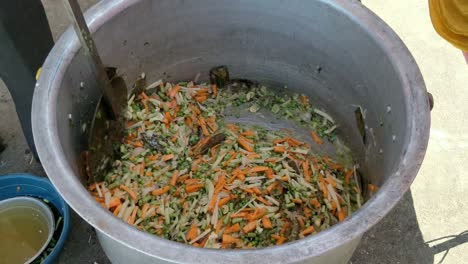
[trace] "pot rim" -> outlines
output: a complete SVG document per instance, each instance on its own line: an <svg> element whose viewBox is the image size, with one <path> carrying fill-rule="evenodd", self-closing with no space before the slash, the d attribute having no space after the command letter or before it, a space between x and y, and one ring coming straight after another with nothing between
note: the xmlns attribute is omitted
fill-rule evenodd
<svg viewBox="0 0 468 264"><path fill-rule="evenodd" d="M33 132L39 156L50 179L57 190L74 210L98 231L128 247L147 255L178 263L192 262L203 263L214 263L235 262L252 263L259 262L280 263L297 262L323 254L361 237L369 229L383 218L398 202L410 187L423 161L429 137L430 119L426 88L422 76L414 59L405 45L392 29L372 12L356 0L319 0L338 10L362 26L387 53L393 55L389 58L398 74L401 82L408 114L406 125L408 133L406 138L407 148L400 158L398 167L375 195L358 211L341 223L312 236L281 245L258 249L244 250L224 250L202 249L164 239L141 231L116 218L92 199L87 190L74 175L72 167L63 159L65 155L59 139L56 118L56 106L57 96L64 73L80 47L79 41L71 27L63 34L50 53L43 66L41 75L37 83L33 100L32 115ZM95 32L109 20L127 8L144 0L104 0L92 7L85 15L91 32Z"/></svg>

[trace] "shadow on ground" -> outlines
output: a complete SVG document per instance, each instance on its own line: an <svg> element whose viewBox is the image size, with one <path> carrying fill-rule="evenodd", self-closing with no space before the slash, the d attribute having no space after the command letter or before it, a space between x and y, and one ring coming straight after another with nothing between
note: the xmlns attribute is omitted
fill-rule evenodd
<svg viewBox="0 0 468 264"><path fill-rule="evenodd" d="M378 224L365 234L350 263L357 264L365 263L394 264L398 263L405 264L430 264L434 263L434 252L424 240L419 228L413 204L413 200L410 190L392 211Z"/></svg>
<svg viewBox="0 0 468 264"><path fill-rule="evenodd" d="M444 263L445 257L451 249L465 243L468 243L468 230L456 235L446 236L428 241L424 241L420 230L418 224L413 204L412 192L408 192L394 209L379 223L364 235L360 244L350 262L350 264L399 264L430 264L435 263L440 264ZM435 261L434 255L439 255L437 263Z"/></svg>
<svg viewBox="0 0 468 264"><path fill-rule="evenodd" d="M466 230L458 235L454 235L446 236L431 240L426 242L431 248L432 253L435 255L441 253L443 253L440 260L436 264L440 264L444 263L445 258L451 249L459 245L466 243L468 243L468 230Z"/></svg>
<svg viewBox="0 0 468 264"><path fill-rule="evenodd" d="M69 237L66 242L63 250L59 258L58 264L82 263L97 264L109 264L111 263L103 251L100 245L95 232L93 228L72 210L71 217L71 228Z"/></svg>

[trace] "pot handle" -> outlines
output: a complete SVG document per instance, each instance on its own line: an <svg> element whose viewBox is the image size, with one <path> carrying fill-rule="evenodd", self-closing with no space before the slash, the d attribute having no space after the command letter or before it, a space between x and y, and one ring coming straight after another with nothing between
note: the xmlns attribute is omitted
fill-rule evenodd
<svg viewBox="0 0 468 264"><path fill-rule="evenodd" d="M430 109L432 112L432 110L434 106L434 99L432 94L428 92L427 91L427 95Z"/></svg>

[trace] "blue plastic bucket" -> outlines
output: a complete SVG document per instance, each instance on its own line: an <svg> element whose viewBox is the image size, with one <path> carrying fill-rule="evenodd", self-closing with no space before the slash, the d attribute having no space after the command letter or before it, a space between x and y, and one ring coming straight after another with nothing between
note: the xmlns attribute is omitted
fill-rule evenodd
<svg viewBox="0 0 468 264"><path fill-rule="evenodd" d="M43 264L50 264L55 263L69 234L70 220L70 214L69 207L47 178L40 177L27 174L10 174L6 175L0 176L0 200L21 196L28 196L41 199L49 205L54 213L56 224L61 215L62 219L57 227L54 237L57 242L53 250L48 255L42 263Z"/></svg>

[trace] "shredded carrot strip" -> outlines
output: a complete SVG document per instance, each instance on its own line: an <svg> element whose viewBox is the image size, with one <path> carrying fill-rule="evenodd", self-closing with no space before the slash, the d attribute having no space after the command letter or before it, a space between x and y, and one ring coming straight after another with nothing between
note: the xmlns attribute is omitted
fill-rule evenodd
<svg viewBox="0 0 468 264"><path fill-rule="evenodd" d="M242 136L247 137L255 136L256 134L255 132L250 130L247 130L241 133Z"/></svg>
<svg viewBox="0 0 468 264"><path fill-rule="evenodd" d="M127 129L137 123L136 121L131 120L126 122L126 127ZM129 135L128 134L127 139L131 140L132 139L132 135Z"/></svg>
<svg viewBox="0 0 468 264"><path fill-rule="evenodd" d="M262 218L262 224L265 229L272 229L273 227L273 226L269 218L265 216L263 217Z"/></svg>
<svg viewBox="0 0 468 264"><path fill-rule="evenodd" d="M353 170L348 170L345 175L345 180L346 184L350 184L351 180L351 179L353 176Z"/></svg>
<svg viewBox="0 0 468 264"><path fill-rule="evenodd" d="M288 140L288 138L280 138L282 139L277 139L273 141L274 146L275 145L280 144Z"/></svg>
<svg viewBox="0 0 468 264"><path fill-rule="evenodd" d="M218 129L217 125L215 121L215 116L213 116L211 117L206 119L206 123L210 129L211 129L213 133L214 132Z"/></svg>
<svg viewBox="0 0 468 264"><path fill-rule="evenodd" d="M303 218L299 216L298 218L297 216L297 220L299 224L300 229L301 228L304 228L305 226L305 224Z"/></svg>
<svg viewBox="0 0 468 264"><path fill-rule="evenodd" d="M152 193L152 195L156 196L164 194L168 192L169 192L170 188L169 186L165 186L165 187L158 189L154 190L150 193Z"/></svg>
<svg viewBox="0 0 468 264"><path fill-rule="evenodd" d="M190 228L187 232L186 237L187 241L190 241L194 239L198 236L198 229L196 224L194 223L193 222Z"/></svg>
<svg viewBox="0 0 468 264"><path fill-rule="evenodd" d="M338 220L341 222L345 220L343 219L345 219L347 215L346 213L347 211L347 207L342 207L340 211L338 213Z"/></svg>
<svg viewBox="0 0 468 264"><path fill-rule="evenodd" d="M304 236L308 235L314 232L315 232L315 230L313 226L310 226L308 227L301 232L300 234Z"/></svg>
<svg viewBox="0 0 468 264"><path fill-rule="evenodd" d="M190 117L186 117L188 118L185 118L185 123L188 127L192 127L192 119Z"/></svg>
<svg viewBox="0 0 468 264"><path fill-rule="evenodd" d="M201 88L195 93L198 95L205 95L209 93L207 92L211 91L207 88Z"/></svg>
<svg viewBox="0 0 468 264"><path fill-rule="evenodd" d="M254 213L246 215L246 217L245 218L250 221L252 221L260 219L266 214L266 210L263 208L256 208L254 212Z"/></svg>
<svg viewBox="0 0 468 264"><path fill-rule="evenodd" d="M254 192L254 193L258 195L262 195L263 194L261 190L259 188L255 187L250 189Z"/></svg>
<svg viewBox="0 0 468 264"><path fill-rule="evenodd" d="M232 150L226 155L228 155L231 157L221 165L223 165L223 167L226 167L230 162L236 158L237 154Z"/></svg>
<svg viewBox="0 0 468 264"><path fill-rule="evenodd" d="M145 219L143 218L146 218L146 214L150 207L150 204L146 203L145 203L142 208L141 217L141 218Z"/></svg>
<svg viewBox="0 0 468 264"><path fill-rule="evenodd" d="M92 184L87 188L91 191L94 191L96 189L96 185L100 185L104 183L102 182L98 183L94 183Z"/></svg>
<svg viewBox="0 0 468 264"><path fill-rule="evenodd" d="M313 131L310 131L310 134L312 138L315 142L316 143L320 145L323 144L323 140Z"/></svg>
<svg viewBox="0 0 468 264"><path fill-rule="evenodd" d="M186 174L182 176L180 176L177 178L177 182L184 182L190 177L188 176L190 175Z"/></svg>
<svg viewBox="0 0 468 264"><path fill-rule="evenodd" d="M296 139L292 138L288 138L287 140L289 145L294 146L299 146L304 144L304 143Z"/></svg>
<svg viewBox="0 0 468 264"><path fill-rule="evenodd" d="M174 143L178 140L179 132L178 131L171 137L170 141Z"/></svg>
<svg viewBox="0 0 468 264"><path fill-rule="evenodd" d="M273 149L273 151L277 153L281 153L285 152L285 146L274 146Z"/></svg>
<svg viewBox="0 0 468 264"><path fill-rule="evenodd" d="M308 218L312 217L312 210L310 208L306 207L304 207L304 217L305 215L306 219L310 219Z"/></svg>
<svg viewBox="0 0 468 264"><path fill-rule="evenodd" d="M257 166L253 167L251 170L250 168L250 173L264 172L270 169L269 167L263 166Z"/></svg>
<svg viewBox="0 0 468 264"><path fill-rule="evenodd" d="M147 157L149 158L148 159L151 161L156 161L158 159L158 155L151 155Z"/></svg>
<svg viewBox="0 0 468 264"><path fill-rule="evenodd" d="M278 162L279 159L277 158L269 158L265 159L265 162L270 163L274 163Z"/></svg>
<svg viewBox="0 0 468 264"><path fill-rule="evenodd" d="M137 195L134 193L136 192L134 192L126 186L125 185L121 185L118 187L128 193L130 197L134 200L137 200Z"/></svg>
<svg viewBox="0 0 468 264"><path fill-rule="evenodd" d="M302 204L302 200L298 199L291 199L292 202L298 204Z"/></svg>
<svg viewBox="0 0 468 264"><path fill-rule="evenodd" d="M221 230L223 222L218 219L218 221L216 225L215 232L216 234L220 234L221 232Z"/></svg>
<svg viewBox="0 0 468 264"><path fill-rule="evenodd" d="M228 202L232 200L232 198L230 197L226 197L221 199L220 200L218 204L220 207L228 203Z"/></svg>
<svg viewBox="0 0 468 264"><path fill-rule="evenodd" d="M166 154L168 155L163 155L162 158L163 161L167 161L173 159L174 158L174 154Z"/></svg>
<svg viewBox="0 0 468 264"><path fill-rule="evenodd" d="M325 198L329 197L328 196L328 191L326 187L326 184L322 176L323 175L319 175L318 177L320 189L321 189Z"/></svg>
<svg viewBox="0 0 468 264"><path fill-rule="evenodd" d="M222 243L232 244L233 243L237 243L235 244L242 242L242 240L238 238L235 238L229 235L226 235L226 234L222 236Z"/></svg>
<svg viewBox="0 0 468 264"><path fill-rule="evenodd" d="M271 237L277 241L276 244L276 245L280 245L283 244L286 240L286 238L282 236L278 235L273 235L275 234L271 235Z"/></svg>
<svg viewBox="0 0 468 264"><path fill-rule="evenodd" d="M246 150L250 152L253 152L254 150L253 148L244 137L240 136L239 135L237 142Z"/></svg>
<svg viewBox="0 0 468 264"><path fill-rule="evenodd" d="M128 224L133 225L135 221L136 215L139 208L137 207L139 206L135 206L133 210L131 215L127 221Z"/></svg>
<svg viewBox="0 0 468 264"><path fill-rule="evenodd" d="M120 198L116 197L112 198L112 199L109 204L109 208L112 208L117 206L121 204Z"/></svg>
<svg viewBox="0 0 468 264"><path fill-rule="evenodd" d="M290 228L291 224L289 222L285 222L280 232L282 234L284 234L286 231L287 230Z"/></svg>
<svg viewBox="0 0 468 264"><path fill-rule="evenodd" d="M332 187L336 187L337 185L336 181L331 177L327 177L326 176L325 181L331 185Z"/></svg>
<svg viewBox="0 0 468 264"><path fill-rule="evenodd" d="M205 95L201 95L199 96L195 96L195 100L200 103L201 103L207 100L208 97Z"/></svg>
<svg viewBox="0 0 468 264"><path fill-rule="evenodd" d="M170 182L170 185L175 186L177 181L177 178L179 174L178 175L178 170L175 170L173 173L173 175Z"/></svg>
<svg viewBox="0 0 468 264"><path fill-rule="evenodd" d="M212 92L214 96L217 96L218 92L217 85L215 84L214 83L211 87Z"/></svg>
<svg viewBox="0 0 468 264"><path fill-rule="evenodd" d="M242 190L250 194L254 194L254 192L251 188L247 188Z"/></svg>
<svg viewBox="0 0 468 264"><path fill-rule="evenodd" d="M140 95L143 100L149 100L148 94L147 96L145 92L141 92L141 94Z"/></svg>
<svg viewBox="0 0 468 264"><path fill-rule="evenodd" d="M274 177L274 173L273 169L269 168L265 171L265 176L269 179L273 179Z"/></svg>
<svg viewBox="0 0 468 264"><path fill-rule="evenodd" d="M209 204L208 210L209 212L213 212L215 206L218 198L218 194L216 193L215 193L212 198Z"/></svg>
<svg viewBox="0 0 468 264"><path fill-rule="evenodd" d="M194 179L188 179L183 182L188 185L197 184L201 183L201 179L196 178Z"/></svg>
<svg viewBox="0 0 468 264"><path fill-rule="evenodd" d="M236 133L237 133L239 129L238 126L235 125L231 123L227 124L226 123L226 128L227 128L232 131Z"/></svg>
<svg viewBox="0 0 468 264"><path fill-rule="evenodd" d="M237 223L233 225L228 227L224 230L224 233L227 234L237 232L239 232L241 228L240 229L240 225L241 224Z"/></svg>
<svg viewBox="0 0 468 264"><path fill-rule="evenodd" d="M143 104L145 111L146 114L150 113L149 112L149 108L147 102L147 100L142 100L141 103Z"/></svg>
<svg viewBox="0 0 468 264"><path fill-rule="evenodd" d="M278 183L276 180L275 182L274 182L267 187L266 190L269 194L270 193L277 187Z"/></svg>
<svg viewBox="0 0 468 264"><path fill-rule="evenodd" d="M190 185L186 187L186 192L188 193L192 193L197 191L203 187L204 187L204 184L193 184L195 185Z"/></svg>
<svg viewBox="0 0 468 264"><path fill-rule="evenodd" d="M247 156L248 159L254 159L259 158L262 156L256 153L253 153L248 155Z"/></svg>
<svg viewBox="0 0 468 264"><path fill-rule="evenodd" d="M224 175L223 175L221 176L220 176L216 184L215 189L215 193L218 193L224 186L226 179Z"/></svg>
<svg viewBox="0 0 468 264"><path fill-rule="evenodd" d="M243 182L245 179L245 173L242 172L238 174L237 177L237 178Z"/></svg>
<svg viewBox="0 0 468 264"><path fill-rule="evenodd" d="M313 198L310 202L312 206L313 205L316 209L318 209L322 206L321 205L317 198Z"/></svg>
<svg viewBox="0 0 468 264"><path fill-rule="evenodd" d="M344 167L336 163L334 163L330 165L331 168L335 170L344 171L345 169Z"/></svg>
<svg viewBox="0 0 468 264"><path fill-rule="evenodd" d="M311 182L311 175L309 169L309 165L308 161L303 161L302 163L304 178L307 182Z"/></svg>
<svg viewBox="0 0 468 264"><path fill-rule="evenodd" d="M121 209L122 205L123 204L120 204L114 209L113 213L114 215L118 215Z"/></svg>
<svg viewBox="0 0 468 264"><path fill-rule="evenodd" d="M198 124L199 124L202 130L202 132L205 136L209 136L210 134L206 126L206 122L202 116L200 116L198 120Z"/></svg>
<svg viewBox="0 0 468 264"><path fill-rule="evenodd" d="M143 147L143 142L140 140L136 141L134 143L135 148L136 147Z"/></svg>
<svg viewBox="0 0 468 264"><path fill-rule="evenodd" d="M248 138L241 135L241 136L243 139L245 141L250 144L253 144L253 140Z"/></svg>
<svg viewBox="0 0 468 264"><path fill-rule="evenodd" d="M238 213L232 214L231 213L230 218L242 218L246 216L247 216L247 212L240 212Z"/></svg>
<svg viewBox="0 0 468 264"><path fill-rule="evenodd" d="M174 98L180 90L180 86L178 84L176 85L169 90L168 95L170 98Z"/></svg>
<svg viewBox="0 0 468 264"><path fill-rule="evenodd" d="M309 104L309 98L305 95L300 95L299 98L301 102L304 106L308 106Z"/></svg>
<svg viewBox="0 0 468 264"><path fill-rule="evenodd" d="M256 199L266 205L271 206L271 203L263 198L264 197L257 196Z"/></svg>
<svg viewBox="0 0 468 264"><path fill-rule="evenodd" d="M243 227L242 231L245 233L247 233L251 232L256 229L256 223L257 225L256 221L251 221Z"/></svg>

